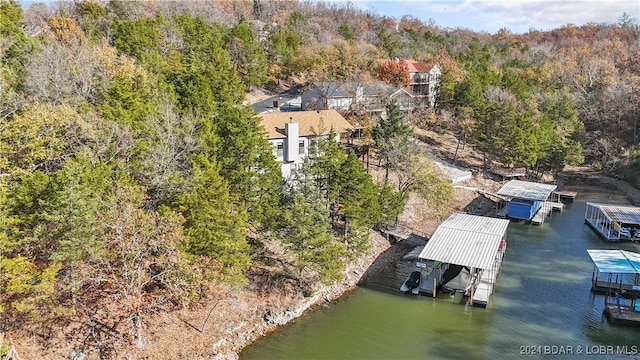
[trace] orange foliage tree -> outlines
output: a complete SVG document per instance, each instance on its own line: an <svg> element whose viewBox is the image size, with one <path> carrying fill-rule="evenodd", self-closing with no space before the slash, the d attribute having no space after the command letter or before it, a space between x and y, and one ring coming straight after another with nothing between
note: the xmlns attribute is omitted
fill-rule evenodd
<svg viewBox="0 0 640 360"><path fill-rule="evenodd" d="M411 80L409 75L409 71L407 63L403 60L387 60L381 64L378 68L377 73L377 78L398 87L405 87L409 85Z"/></svg>

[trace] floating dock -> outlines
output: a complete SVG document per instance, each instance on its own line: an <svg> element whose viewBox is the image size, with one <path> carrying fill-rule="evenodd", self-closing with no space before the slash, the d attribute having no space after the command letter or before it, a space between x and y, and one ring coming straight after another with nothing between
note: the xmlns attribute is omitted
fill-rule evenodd
<svg viewBox="0 0 640 360"><path fill-rule="evenodd" d="M609 205L593 203L587 203L585 214L585 223L603 238L608 241L632 240L635 241L640 240L640 208L631 206Z"/></svg>
<svg viewBox="0 0 640 360"><path fill-rule="evenodd" d="M557 190L557 189L552 192L552 196L556 196L561 200L570 201L570 202L574 200L577 196L577 192L569 191L565 191Z"/></svg>
<svg viewBox="0 0 640 360"><path fill-rule="evenodd" d="M613 250L587 249L588 253L594 263L594 270L592 276L592 291L606 294L605 301L605 314L611 323L618 324L636 326L640 326L640 301L637 300L640 295L640 286L638 276L640 273L640 254L633 252L622 250ZM606 280L602 279L600 275L604 276Z"/></svg>
<svg viewBox="0 0 640 360"><path fill-rule="evenodd" d="M549 201L545 201L540 209L539 209L531 220L531 223L535 225L539 225L543 224L546 219L552 211L562 211L564 208L564 204L560 202Z"/></svg>
<svg viewBox="0 0 640 360"><path fill-rule="evenodd" d="M543 223L552 211L556 209L561 210L564 206L560 201L560 195L551 196L556 189L556 185L550 184L545 184L515 180L511 180L504 185L496 194L508 200L501 203L505 205L496 211L497 217L524 220L529 221L533 224L539 225ZM557 201L550 201L553 199L557 199Z"/></svg>
<svg viewBox="0 0 640 360"><path fill-rule="evenodd" d="M498 252L492 269L488 270L488 269L483 270L478 283L475 287L471 299L472 304L475 306L486 308L493 290L501 265L505 250L503 246Z"/></svg>
<svg viewBox="0 0 640 360"><path fill-rule="evenodd" d="M457 265L468 268L472 278L470 286L471 295L469 300L474 306L487 307L499 271L506 246L505 235L510 220L456 213L452 215L439 226L418 256L426 262L439 262L445 264ZM429 279L425 285L433 289L433 279L429 285Z"/></svg>
<svg viewBox="0 0 640 360"><path fill-rule="evenodd" d="M614 324L630 326L640 326L640 309L638 309L634 306L623 305L619 305L611 303L606 303L604 312L609 321Z"/></svg>

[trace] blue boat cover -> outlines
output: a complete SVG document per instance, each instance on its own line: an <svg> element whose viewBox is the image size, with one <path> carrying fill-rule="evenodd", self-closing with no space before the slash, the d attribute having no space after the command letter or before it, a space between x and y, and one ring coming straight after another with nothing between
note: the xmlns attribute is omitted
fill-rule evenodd
<svg viewBox="0 0 640 360"><path fill-rule="evenodd" d="M588 249L587 251L599 272L606 273L631 274L640 274L640 254L624 250L604 250Z"/></svg>

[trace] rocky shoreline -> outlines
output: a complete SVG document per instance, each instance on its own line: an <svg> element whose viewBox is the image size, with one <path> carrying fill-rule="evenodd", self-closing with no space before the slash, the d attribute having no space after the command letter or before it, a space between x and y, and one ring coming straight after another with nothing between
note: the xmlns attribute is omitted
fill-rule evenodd
<svg viewBox="0 0 640 360"><path fill-rule="evenodd" d="M272 288L273 278L263 284L255 278L241 288L221 288L213 294L207 305L199 308L184 309L168 314L163 314L147 319L147 335L142 348L122 349L115 358L140 359L173 358L178 359L238 359L242 349L281 326L297 318L309 309L334 301L393 264L413 248L410 243L393 244L378 232L371 231L371 246L368 252L347 267L343 281L330 286L318 285L313 293L304 295L293 286L281 285ZM560 189L576 186L601 186L624 193L632 204L640 207L640 190L622 181L592 171L572 170L558 175L555 180ZM480 215L488 208L492 208L490 201L472 189L496 191L502 184L477 175L455 190L454 205L450 212L474 211ZM67 329L60 337L57 348L44 348L33 334L23 334L13 337L16 353L15 359L35 359L56 358L69 359L70 354L78 353L66 340L72 330ZM426 220L414 213L422 206L419 200L410 199L402 218L427 237L433 233L443 219L436 217ZM96 358L97 353L86 353L84 359Z"/></svg>
<svg viewBox="0 0 640 360"><path fill-rule="evenodd" d="M377 263L378 257L392 246L387 239L375 231L371 231L371 246L368 253L349 265L345 272L345 278L339 283L329 286L320 286L312 296L305 298L298 297L297 303L293 306L288 306L284 308L269 308L264 314L262 323L252 327L240 329L234 334L232 339L224 338L217 340L213 345L211 350L214 359L225 360L238 359L242 349L260 338L275 330L279 326L284 325L300 316L307 310L317 306L322 305L337 299L355 288L362 279L373 271L372 264Z"/></svg>
<svg viewBox="0 0 640 360"><path fill-rule="evenodd" d="M262 329L255 329L248 333L238 334L239 341L235 342L229 346L219 346L213 358L220 359L238 359L238 355L243 348L259 338L274 330L278 326L283 325L301 315L305 311L317 305L332 301L352 290L369 276L373 276L379 271L383 270L389 262L399 259L412 248L405 246L391 245L385 238L378 233L371 231L372 246L369 252L349 267L346 278L339 284L318 289L317 294L298 303L296 307L285 309L274 309L270 311ZM624 193L632 204L640 206L640 190L623 181L603 175L597 172L589 171L571 171L560 174L556 177L556 182L560 188L575 186L604 186ZM482 183L486 186L499 187L499 183L488 180L482 178ZM458 210L470 204L462 203L457 204ZM457 189L456 193L465 189ZM436 230L431 228L431 233Z"/></svg>

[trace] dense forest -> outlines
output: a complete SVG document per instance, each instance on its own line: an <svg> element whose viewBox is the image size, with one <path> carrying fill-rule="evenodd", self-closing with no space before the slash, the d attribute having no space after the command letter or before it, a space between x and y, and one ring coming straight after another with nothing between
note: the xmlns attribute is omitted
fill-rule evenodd
<svg viewBox="0 0 640 360"><path fill-rule="evenodd" d="M43 337L72 319L109 317L136 342L146 316L203 301L218 284L243 284L251 267L267 267L305 291L311 291L313 283L339 281L344 265L367 249L370 228L391 224L401 211L410 193L416 192L435 210L450 201L453 190L418 153L410 125L456 134L461 146L471 146L484 156L485 165L524 166L537 174L554 174L568 166L584 165L640 184L640 137L637 114L640 107L640 26L625 13L616 24L569 25L552 31L515 35L504 29L495 34L445 28L410 17L395 19L363 11L352 4L288 1L81 1L35 4L24 10L16 0L0 0L0 271L0 332L28 327ZM255 111L244 102L246 94L256 89L276 91L286 84L316 81L373 81L380 72L381 62L394 57L438 63L443 71L435 108L425 108L404 116L393 101L387 105L387 117L375 124L358 113L348 114L351 120L371 125L373 152L387 172L384 179L374 179L358 157L339 147L335 141L321 141L292 187L286 185ZM275 241L285 250L276 258L265 249ZM328 216L334 205L340 207L341 217Z"/></svg>

